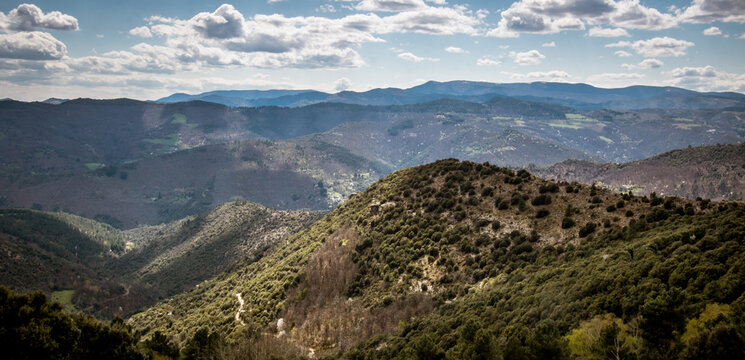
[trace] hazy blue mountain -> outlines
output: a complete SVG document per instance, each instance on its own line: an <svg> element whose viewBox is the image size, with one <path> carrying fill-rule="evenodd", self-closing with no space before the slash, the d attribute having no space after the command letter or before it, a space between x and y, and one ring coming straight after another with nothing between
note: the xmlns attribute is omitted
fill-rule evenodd
<svg viewBox="0 0 745 360"><path fill-rule="evenodd" d="M390 88L376 89L362 92L344 91L333 94L309 90L282 90L214 91L196 95L176 94L155 101L161 103L167 103L200 100L218 103L233 107L240 106L280 106L295 107L324 102L349 103L363 105L409 105L443 99L452 99L473 102L483 102L497 96L518 98L524 100L548 103L572 107L578 109L643 109L647 108L716 109L745 105L745 95L731 92L712 92L704 93L673 87L639 86L606 89L580 83L576 84L551 82L513 83L506 84L472 81L457 81L441 82L432 81L407 89Z"/></svg>

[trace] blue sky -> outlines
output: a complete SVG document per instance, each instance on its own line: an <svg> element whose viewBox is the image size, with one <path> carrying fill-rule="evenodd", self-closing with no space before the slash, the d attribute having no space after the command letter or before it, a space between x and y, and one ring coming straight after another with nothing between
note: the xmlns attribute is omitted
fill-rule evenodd
<svg viewBox="0 0 745 360"><path fill-rule="evenodd" d="M218 2L208 1L47 1L22 4L5 1L0 5L0 96L26 100L40 100L51 97L74 98L78 97L155 99L176 92L195 93L219 89L310 88L324 91L363 90L380 87L410 87L429 80L473 80L495 82L524 82L543 81L582 82L602 87L620 87L638 84L675 86L704 91L745 91L745 0L640 1L636 0L529 0L513 1L397 0L305 0Z"/></svg>

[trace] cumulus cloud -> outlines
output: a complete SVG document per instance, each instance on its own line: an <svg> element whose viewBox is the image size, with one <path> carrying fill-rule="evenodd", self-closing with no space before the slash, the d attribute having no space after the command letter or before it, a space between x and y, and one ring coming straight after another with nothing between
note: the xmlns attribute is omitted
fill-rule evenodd
<svg viewBox="0 0 745 360"><path fill-rule="evenodd" d="M619 57L630 57L633 55L627 51L619 50L614 53L614 54Z"/></svg>
<svg viewBox="0 0 745 360"><path fill-rule="evenodd" d="M316 12L329 13L334 13L336 12L336 8L331 4L322 4L316 10Z"/></svg>
<svg viewBox="0 0 745 360"><path fill-rule="evenodd" d="M418 10L423 9L428 7L423 0L363 0L354 7L358 10L367 11L394 12L398 12Z"/></svg>
<svg viewBox="0 0 745 360"><path fill-rule="evenodd" d="M461 48L450 46L450 47L445 48L445 51L451 53L466 54L470 52Z"/></svg>
<svg viewBox="0 0 745 360"><path fill-rule="evenodd" d="M521 33L533 33L542 34L555 33L567 30L584 30L586 25L608 25L620 28L656 30L671 28L676 26L678 22L674 14L663 13L656 9L643 6L637 0L521 0L514 3L506 10L501 13L501 18L496 28L489 31L487 35L499 37L517 37Z"/></svg>
<svg viewBox="0 0 745 360"><path fill-rule="evenodd" d="M344 91L348 89L352 86L352 84L351 80L345 77L344 77L335 81L333 85L334 90L340 92L340 91Z"/></svg>
<svg viewBox="0 0 745 360"><path fill-rule="evenodd" d="M420 33L436 35L455 34L476 34L480 21L464 8L427 7L414 11L403 11L387 16L380 16L374 13L349 15L341 18L309 17L287 17L281 14L244 16L232 6L224 4L212 12L203 12L185 20L155 16L148 19L150 25L132 29L132 35L145 35L149 32L152 36L165 38L165 46L173 49L166 53L174 55L172 61L189 64L221 64L249 66L264 68L329 68L358 67L365 64L356 49L360 44L385 41L376 36L380 34L399 33ZM389 2L378 3L393 6Z"/></svg>
<svg viewBox="0 0 745 360"><path fill-rule="evenodd" d="M501 62L497 61L487 58L481 58L477 60L476 65L479 66L496 66L501 65Z"/></svg>
<svg viewBox="0 0 745 360"><path fill-rule="evenodd" d="M718 27L714 26L708 28L703 31L703 34L709 36L715 36L722 35L722 31Z"/></svg>
<svg viewBox="0 0 745 360"><path fill-rule="evenodd" d="M666 37L658 37L650 39L631 42L627 41L622 41L606 45L606 47L627 47L632 49L638 54L645 57L679 57L685 55L688 48L695 45L693 42Z"/></svg>
<svg viewBox="0 0 745 360"><path fill-rule="evenodd" d="M195 30L207 38L227 39L240 37L244 35L245 20L242 14L229 4L224 4L211 13L203 12L196 15L191 19L191 24Z"/></svg>
<svg viewBox="0 0 745 360"><path fill-rule="evenodd" d="M514 59L514 62L518 64L523 66L540 64L543 59L545 59L545 56L541 54L538 50L531 50L526 52L510 52L509 56Z"/></svg>
<svg viewBox="0 0 745 360"><path fill-rule="evenodd" d="M693 0L692 4L681 13L679 17L683 22L698 23L707 23L715 21L745 23L745 2L741 0Z"/></svg>
<svg viewBox="0 0 745 360"><path fill-rule="evenodd" d="M592 37L629 37L630 35L625 29L621 28L608 28L594 27L589 30L589 36Z"/></svg>
<svg viewBox="0 0 745 360"><path fill-rule="evenodd" d="M64 30L79 30L78 21L75 17L56 11L45 13L37 6L32 4L22 4L5 14L0 11L0 29L19 31L31 31L37 29Z"/></svg>
<svg viewBox="0 0 745 360"><path fill-rule="evenodd" d="M682 67L673 69L670 74L673 78L670 85L694 89L701 91L736 91L741 92L745 91L745 74L737 74L717 71L713 66L708 65L701 67Z"/></svg>
<svg viewBox="0 0 745 360"><path fill-rule="evenodd" d="M629 64L623 64L622 66L623 68L628 70L639 69L651 69L660 68L665 63L657 59L651 58L650 59L646 59L641 62L637 65Z"/></svg>
<svg viewBox="0 0 745 360"><path fill-rule="evenodd" d="M604 87L621 87L628 86L629 82L637 82L645 77L643 74L635 73L603 73L591 75L586 78L587 83L595 86Z"/></svg>
<svg viewBox="0 0 745 360"><path fill-rule="evenodd" d="M544 43L543 42L542 47L555 47L556 45L554 41L550 41L552 42Z"/></svg>
<svg viewBox="0 0 745 360"><path fill-rule="evenodd" d="M704 67L689 67L675 68L671 73L673 77L716 77L717 73L714 67L710 66L706 66Z"/></svg>
<svg viewBox="0 0 745 360"><path fill-rule="evenodd" d="M146 38L150 38L153 36L149 28L145 26L140 26L142 27L137 27L130 30L129 33L131 35Z"/></svg>
<svg viewBox="0 0 745 360"><path fill-rule="evenodd" d="M461 9L441 7L430 7L422 10L402 12L397 14L379 19L378 27L372 30L377 33L404 33L409 32L440 35L463 34L474 35L478 33L476 26L480 24L480 20L466 13Z"/></svg>
<svg viewBox="0 0 745 360"><path fill-rule="evenodd" d="M61 42L48 33L35 31L29 32L22 32L7 34L0 34L0 58L34 60L53 60L60 59L66 55L67 51L66 46Z"/></svg>
<svg viewBox="0 0 745 360"><path fill-rule="evenodd" d="M403 60L409 61L412 62L416 62L416 63L425 61L436 62L440 60L436 58L421 57L417 56L410 52L405 52L397 55L397 57Z"/></svg>
<svg viewBox="0 0 745 360"><path fill-rule="evenodd" d="M514 73L506 72L502 72L502 74L510 76L511 79L516 80L522 80L526 79L535 80L561 81L565 81L567 79L571 77L567 72L558 70L552 70L554 71L540 72L530 72L526 74Z"/></svg>

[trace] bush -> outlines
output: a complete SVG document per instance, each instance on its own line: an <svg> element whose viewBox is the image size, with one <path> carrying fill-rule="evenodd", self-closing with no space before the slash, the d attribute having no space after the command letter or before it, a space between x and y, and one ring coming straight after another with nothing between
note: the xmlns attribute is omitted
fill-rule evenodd
<svg viewBox="0 0 745 360"><path fill-rule="evenodd" d="M548 192L553 193L557 193L559 190L559 186L555 183L550 183L548 184L544 184L539 187L539 193L543 194Z"/></svg>
<svg viewBox="0 0 745 360"><path fill-rule="evenodd" d="M589 222L591 223L588 223L579 230L579 237L582 238L587 237L587 236L595 231L597 225L595 223Z"/></svg>
<svg viewBox="0 0 745 360"><path fill-rule="evenodd" d="M545 209L539 209L536 213L535 217L538 218L543 218L549 215L550 214L549 210Z"/></svg>
<svg viewBox="0 0 745 360"><path fill-rule="evenodd" d="M537 206L547 205L551 204L552 200L550 196L545 194L543 195L539 195L534 198L531 202L532 205Z"/></svg>
<svg viewBox="0 0 745 360"><path fill-rule="evenodd" d="M567 229L572 227L575 225L575 221L572 218L566 217L564 219L563 217L562 223L561 225L562 229Z"/></svg>
<svg viewBox="0 0 745 360"><path fill-rule="evenodd" d="M609 212L615 212L616 210L616 206L614 205L610 205L606 207L606 211Z"/></svg>

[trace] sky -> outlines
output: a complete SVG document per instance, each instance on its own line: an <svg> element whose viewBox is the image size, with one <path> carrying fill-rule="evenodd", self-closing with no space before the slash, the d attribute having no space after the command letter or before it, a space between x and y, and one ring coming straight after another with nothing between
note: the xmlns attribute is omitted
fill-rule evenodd
<svg viewBox="0 0 745 360"><path fill-rule="evenodd" d="M390 87L407 88L429 81L469 80L504 83L546 81L585 83L600 87L622 87L634 85L676 86L699 91L745 91L745 0L521 0L517 1L395 0L272 0L220 2L200 0L61 1L55 0L20 3L2 0L0 4L0 97L31 101L51 98L128 98L152 100L178 92L197 93L222 89L312 89L330 92Z"/></svg>

